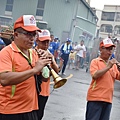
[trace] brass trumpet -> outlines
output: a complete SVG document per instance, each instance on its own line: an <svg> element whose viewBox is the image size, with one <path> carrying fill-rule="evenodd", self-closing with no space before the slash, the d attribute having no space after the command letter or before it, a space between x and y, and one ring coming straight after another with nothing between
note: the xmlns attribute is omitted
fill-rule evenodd
<svg viewBox="0 0 120 120"><path fill-rule="evenodd" d="M67 79L66 78L62 78L53 70L49 64L47 65L46 65L50 71L51 74L53 78L54 84L53 88L55 89L61 87L62 86L66 83ZM39 57L41 56L37 50L38 49L35 49Z"/></svg>
<svg viewBox="0 0 120 120"><path fill-rule="evenodd" d="M47 65L47 66L51 73L53 78L54 84L53 88L55 89L60 87L64 85L66 83L67 79L66 78L62 78L49 66L51 65Z"/></svg>

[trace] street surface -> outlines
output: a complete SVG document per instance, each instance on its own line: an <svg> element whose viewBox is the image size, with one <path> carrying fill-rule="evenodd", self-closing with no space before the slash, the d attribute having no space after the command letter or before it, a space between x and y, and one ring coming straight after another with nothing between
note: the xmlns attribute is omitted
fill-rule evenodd
<svg viewBox="0 0 120 120"><path fill-rule="evenodd" d="M86 96L89 85L91 81L91 77L88 71L86 74L85 69L81 69L78 71L79 70L66 69L66 76L67 76L72 73L73 75L73 77L69 79L68 79L67 83L63 86L57 89L53 90L53 85L51 85L51 92L50 96L46 105L45 112L43 119L44 120L85 120L86 99ZM116 81L115 83L115 87L113 101L112 109L111 114L110 120L120 120L120 83L119 81Z"/></svg>

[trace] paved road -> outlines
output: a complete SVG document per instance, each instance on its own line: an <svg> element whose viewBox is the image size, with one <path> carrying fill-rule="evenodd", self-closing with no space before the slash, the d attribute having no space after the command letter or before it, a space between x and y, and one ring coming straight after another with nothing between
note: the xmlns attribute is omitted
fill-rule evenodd
<svg viewBox="0 0 120 120"><path fill-rule="evenodd" d="M73 75L73 77L67 81L67 82L64 86L53 91L53 85L51 85L51 94L48 100L45 110L45 114L43 120L85 120L84 115L85 117L86 101L86 96L89 85L89 84L91 80L90 74L85 72L85 69L80 69L79 71L73 70L66 70L67 75L69 75L71 72ZM120 120L120 86L120 82L116 81L115 86L115 88L113 100L113 105L111 115L111 119L109 120Z"/></svg>

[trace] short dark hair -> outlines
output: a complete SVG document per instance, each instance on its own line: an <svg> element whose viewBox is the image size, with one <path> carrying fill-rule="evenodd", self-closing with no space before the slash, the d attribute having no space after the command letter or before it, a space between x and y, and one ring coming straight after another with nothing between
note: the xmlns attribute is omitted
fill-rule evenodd
<svg viewBox="0 0 120 120"><path fill-rule="evenodd" d="M84 40L81 40L81 42L84 42Z"/></svg>
<svg viewBox="0 0 120 120"><path fill-rule="evenodd" d="M52 33L50 36L54 36Z"/></svg>
<svg viewBox="0 0 120 120"><path fill-rule="evenodd" d="M20 27L15 29L14 28L14 32L18 31L17 32L24 30L24 29Z"/></svg>

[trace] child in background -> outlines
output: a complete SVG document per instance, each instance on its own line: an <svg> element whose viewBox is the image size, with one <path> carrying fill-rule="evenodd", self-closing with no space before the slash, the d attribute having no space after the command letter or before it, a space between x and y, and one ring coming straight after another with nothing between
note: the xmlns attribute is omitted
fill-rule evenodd
<svg viewBox="0 0 120 120"><path fill-rule="evenodd" d="M70 52L69 57L68 68L69 70L71 66L73 70L74 68L75 70L75 63L76 51L71 51L71 54Z"/></svg>

